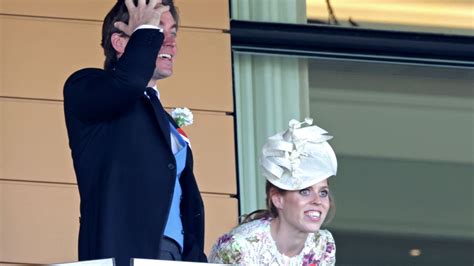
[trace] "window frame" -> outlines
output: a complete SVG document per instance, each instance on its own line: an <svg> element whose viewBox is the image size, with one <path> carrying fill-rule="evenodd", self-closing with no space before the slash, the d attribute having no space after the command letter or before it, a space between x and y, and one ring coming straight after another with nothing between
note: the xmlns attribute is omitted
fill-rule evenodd
<svg viewBox="0 0 474 266"><path fill-rule="evenodd" d="M318 57L378 61L398 63L436 65L448 67L474 67L474 36L411 32L376 30L353 27L353 28L314 24L292 24L268 22L260 22L236 20L231 20L230 24L231 44L233 52L239 52L292 55L310 57Z"/></svg>

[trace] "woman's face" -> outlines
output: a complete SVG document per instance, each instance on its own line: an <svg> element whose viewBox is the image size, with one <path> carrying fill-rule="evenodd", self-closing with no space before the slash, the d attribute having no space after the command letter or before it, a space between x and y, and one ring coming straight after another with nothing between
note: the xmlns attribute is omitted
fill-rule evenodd
<svg viewBox="0 0 474 266"><path fill-rule="evenodd" d="M277 192L272 195L272 200L279 213L279 218L281 221L281 226L285 226L289 230L293 230L306 233L311 233L319 230L326 217L330 207L329 190L327 180L324 180L310 187L297 191L287 191L281 194Z"/></svg>

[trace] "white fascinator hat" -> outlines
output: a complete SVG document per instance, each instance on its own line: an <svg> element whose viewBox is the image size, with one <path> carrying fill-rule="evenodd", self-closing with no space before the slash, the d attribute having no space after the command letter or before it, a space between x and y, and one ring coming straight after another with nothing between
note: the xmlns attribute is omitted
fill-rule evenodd
<svg viewBox="0 0 474 266"><path fill-rule="evenodd" d="M277 134L268 138L267 143L263 146L260 163L264 177L271 183L281 189L288 190L300 190L311 186L336 174L337 170L337 160L334 151L327 142L332 136L327 135L327 131L313 124L313 119L309 118L305 118L303 122L293 119L289 121L289 128L283 132Z"/></svg>

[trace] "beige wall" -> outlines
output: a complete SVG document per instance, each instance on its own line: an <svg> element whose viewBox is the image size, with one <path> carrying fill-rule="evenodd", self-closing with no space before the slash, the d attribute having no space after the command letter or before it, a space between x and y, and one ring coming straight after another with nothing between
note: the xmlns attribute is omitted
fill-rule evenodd
<svg viewBox="0 0 474 266"><path fill-rule="evenodd" d="M62 87L66 77L79 68L92 66L101 67L103 58L99 44L101 21L115 0L71 0L65 1L43 0L0 0L0 263L51 263L77 260L77 241L79 209L79 198L67 141L62 102ZM175 0L181 12L181 27L178 36L179 52L174 76L168 80L158 83L165 107L169 108L185 106L191 108L195 115L195 123L186 130L191 139L195 160L195 170L206 208L206 252L218 236L237 224L238 206L235 196L237 192L236 183L233 115L232 83L228 4L228 0Z"/></svg>

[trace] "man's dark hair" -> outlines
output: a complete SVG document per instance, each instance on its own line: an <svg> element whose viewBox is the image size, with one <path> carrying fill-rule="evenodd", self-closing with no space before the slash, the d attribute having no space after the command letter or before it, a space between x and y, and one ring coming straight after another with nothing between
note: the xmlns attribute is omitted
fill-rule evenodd
<svg viewBox="0 0 474 266"><path fill-rule="evenodd" d="M118 0L117 2L109 12L104 19L102 30L102 37L101 46L103 47L105 56L104 69L106 70L113 69L118 60L117 56L116 51L113 47L111 41L111 36L115 33L122 33L125 37L125 34L115 27L114 24L115 22L120 21L128 23L129 18L129 14L124 0ZM173 0L163 0L162 4L170 7L170 12L178 27L179 21L179 16L178 11L174 4ZM137 5L138 0L134 0L134 4ZM148 0L145 2L147 3L150 1Z"/></svg>

